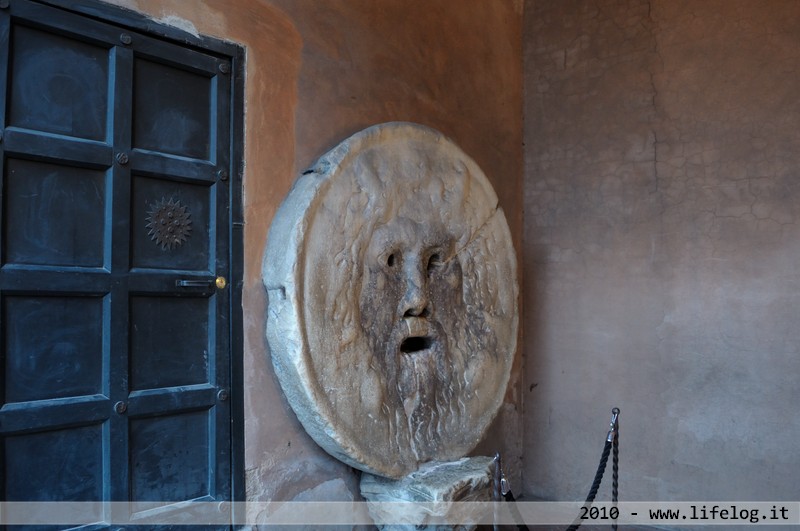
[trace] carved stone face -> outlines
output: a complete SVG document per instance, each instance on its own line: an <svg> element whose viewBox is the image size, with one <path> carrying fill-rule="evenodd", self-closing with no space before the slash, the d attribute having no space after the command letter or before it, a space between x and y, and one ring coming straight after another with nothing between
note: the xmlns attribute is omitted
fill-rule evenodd
<svg viewBox="0 0 800 531"><path fill-rule="evenodd" d="M493 191L478 167L451 142L433 130L410 124L383 124L357 134L320 159L312 171L301 175L273 221L263 271L269 297L267 333L273 364L285 394L309 434L334 457L365 471L390 477L403 477L425 461L459 459L478 443L502 402L516 345L517 313L516 265L508 228Z"/></svg>
<svg viewBox="0 0 800 531"><path fill-rule="evenodd" d="M463 364L455 361L450 344L455 338L458 325L456 316L464 314L461 265L457 256L455 238L440 224L420 223L404 217L398 217L375 229L366 252L360 302L361 324L369 346L386 378L388 399L403 413L405 426L395 426L395 430L408 431L417 456L432 458L437 443L428 434L439 435L429 429L440 422L439 415L445 403L453 399L459 376L452 371Z"/></svg>

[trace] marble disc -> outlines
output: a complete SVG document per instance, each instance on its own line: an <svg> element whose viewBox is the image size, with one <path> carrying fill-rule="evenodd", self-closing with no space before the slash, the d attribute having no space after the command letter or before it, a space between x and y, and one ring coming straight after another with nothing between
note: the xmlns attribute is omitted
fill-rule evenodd
<svg viewBox="0 0 800 531"><path fill-rule="evenodd" d="M266 330L272 361L284 393L307 432L331 455L357 468L386 477L400 478L417 469L422 462L460 459L478 443L503 402L516 345L518 323L516 261L508 225L490 183L475 162L443 134L421 125L395 122L372 126L345 140L298 177L271 225L263 267L263 277L269 300Z"/></svg>

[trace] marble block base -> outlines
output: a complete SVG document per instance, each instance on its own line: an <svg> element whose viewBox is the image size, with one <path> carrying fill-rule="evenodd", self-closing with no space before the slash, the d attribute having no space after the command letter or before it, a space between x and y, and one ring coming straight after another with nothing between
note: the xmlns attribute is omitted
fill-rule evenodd
<svg viewBox="0 0 800 531"><path fill-rule="evenodd" d="M477 525L466 523L457 526L437 524L451 514L454 508L448 502L480 501L491 502L493 498L494 459L490 457L471 457L449 462L430 462L423 465L416 471L403 478L395 480L364 473L360 485L361 494L367 501L370 514L383 531L428 530L443 530L448 529L473 530ZM418 502L413 504L385 503L383 502ZM475 514L476 522L480 520L480 514ZM459 509L459 517L464 510ZM381 522L393 522L388 525Z"/></svg>

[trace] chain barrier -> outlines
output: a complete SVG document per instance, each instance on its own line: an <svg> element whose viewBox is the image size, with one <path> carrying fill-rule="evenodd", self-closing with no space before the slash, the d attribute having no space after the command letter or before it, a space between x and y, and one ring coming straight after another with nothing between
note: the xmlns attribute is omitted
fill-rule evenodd
<svg viewBox="0 0 800 531"><path fill-rule="evenodd" d="M610 454L612 454L612 502L616 508L618 499L619 447L619 419L620 409L615 407L612 411L612 415L609 429L594 480L583 506L581 514L585 514L590 509L602 481ZM508 502L516 501L510 489L502 469L502 464L500 454L495 453L494 500L499 501L503 499ZM579 515L566 531L576 531L582 523L581 517ZM522 522L522 518L518 510L512 505L512 512L517 522ZM530 531L524 523L518 523L517 528L521 531ZM617 531L617 525L615 521L612 525L612 530ZM493 529L498 530L499 526L495 525Z"/></svg>

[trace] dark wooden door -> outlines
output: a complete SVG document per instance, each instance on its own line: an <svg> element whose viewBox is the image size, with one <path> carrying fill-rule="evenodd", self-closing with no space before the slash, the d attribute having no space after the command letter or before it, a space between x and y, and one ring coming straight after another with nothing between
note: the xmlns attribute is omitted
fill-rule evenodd
<svg viewBox="0 0 800 531"><path fill-rule="evenodd" d="M12 0L0 6L0 97L2 177L0 268L0 454L3 501L207 501L231 499L230 314L230 277L231 59L28 0Z"/></svg>

